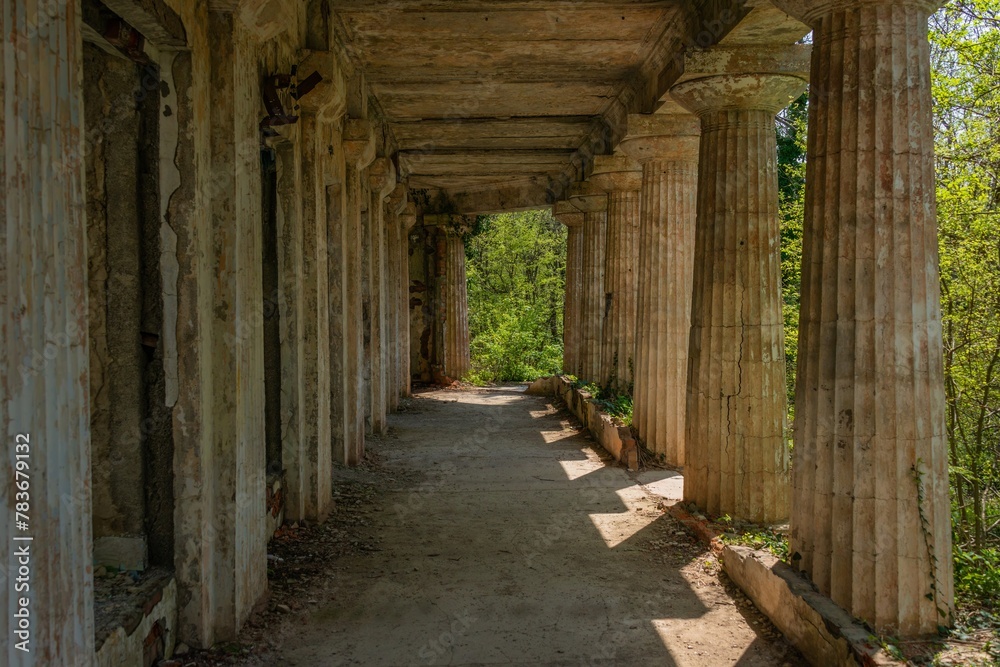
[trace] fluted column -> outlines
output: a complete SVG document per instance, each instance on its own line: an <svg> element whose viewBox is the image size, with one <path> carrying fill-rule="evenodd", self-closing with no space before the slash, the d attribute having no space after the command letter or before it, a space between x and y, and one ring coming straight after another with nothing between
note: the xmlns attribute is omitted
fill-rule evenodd
<svg viewBox="0 0 1000 667"><path fill-rule="evenodd" d="M796 398L795 453L791 542L803 568L822 591L881 631L909 635L932 632L950 620L953 592L933 146L927 17L941 3L911 1L789 2L789 9L814 27L799 351Z"/></svg>
<svg viewBox="0 0 1000 667"><path fill-rule="evenodd" d="M460 380L470 371L470 344L468 322L468 304L465 259L465 245L460 231L449 228L445 231L445 257L446 269L445 276L444 303L439 305L445 310L444 343L444 374L455 380Z"/></svg>
<svg viewBox="0 0 1000 667"><path fill-rule="evenodd" d="M300 100L300 116L297 140L286 148L279 143L278 234L282 254L279 263L284 274L280 300L283 324L281 355L282 462L285 472L285 518L292 520L324 521L332 508L332 438L331 383L335 377L331 365L331 283L331 257L339 245L330 246L331 220L340 213L329 211L326 192L342 180L342 167L328 151L343 111L346 95L334 85L316 88L308 98ZM331 81L336 64L332 52L304 50L300 70L321 71Z"/></svg>
<svg viewBox="0 0 1000 667"><path fill-rule="evenodd" d="M324 521L332 506L331 397L329 263L328 243L329 223L325 190L332 180L332 170L326 163L321 136L329 133L326 122L310 109L301 115L301 160L298 173L291 187L279 193L284 208L279 219L279 232L288 242L284 266L290 270L285 318L288 325L289 339L282 348L282 364L287 367L287 380L281 398L283 410L289 410L290 417L285 429L282 450L282 464L286 472L287 497L285 514L292 520ZM282 169L294 170L294 165L282 165Z"/></svg>
<svg viewBox="0 0 1000 667"><path fill-rule="evenodd" d="M805 80L794 76L738 74L712 76L682 83L673 89L674 97L701 119L694 285L690 342L686 434L684 498L714 515L724 514L759 522L772 522L788 518L788 450L785 438L786 408L784 343L780 272L780 240L776 153L775 114L805 88Z"/></svg>
<svg viewBox="0 0 1000 667"><path fill-rule="evenodd" d="M211 223L215 263L213 279L211 348L212 449L209 454L214 521L174 539L187 547L191 539L212 550L212 588L193 595L189 600L213 605L208 621L214 625L215 641L234 638L267 588L266 556L267 543L265 515L259 509L265 506L266 461L264 416L263 329L261 319L251 316L263 311L261 207L260 197L245 196L261 187L257 110L243 92L257 80L257 66L249 46L252 39L243 22L227 11L209 11L209 37L215 45L210 69L211 101ZM197 568L198 553L189 552L182 558L174 554L178 569ZM192 491L186 484L183 493L175 494L179 501Z"/></svg>
<svg viewBox="0 0 1000 667"><path fill-rule="evenodd" d="M387 430L389 367L388 317L387 278L388 267L387 254L388 250L385 217L384 201L396 184L395 167L389 158L382 157L375 160L368 170L370 197L369 207L371 263L370 307L371 329L370 333L371 375L370 392L372 433L385 436Z"/></svg>
<svg viewBox="0 0 1000 667"><path fill-rule="evenodd" d="M401 246L406 243L406 233L400 218L407 204L407 189L404 184L398 183L386 202L386 224L388 243L388 282L389 334L386 342L389 347L389 409L395 411L401 397L405 392L403 376L404 337L403 327L408 321L405 305L406 282L404 276L408 275L408 267L404 261L405 249Z"/></svg>
<svg viewBox="0 0 1000 667"><path fill-rule="evenodd" d="M333 260L340 263L341 290L339 336L330 342L337 348L331 352L341 356L341 377L334 380L333 398L341 404L333 411L337 420L333 446L336 459L348 465L355 465L363 459L365 430L364 358L362 296L362 224L361 215L363 191L361 172L375 159L375 142L373 126L369 121L361 119L347 119L344 125L343 142L346 165L344 187L342 194L343 216L342 222L336 226L339 234L340 256Z"/></svg>
<svg viewBox="0 0 1000 667"><path fill-rule="evenodd" d="M582 289L583 285L583 231L584 215L567 202L559 202L554 209L554 216L559 222L567 227L567 244L564 297L563 334L564 349L563 360L563 372L575 376L580 376L580 352L582 335L581 326Z"/></svg>
<svg viewBox="0 0 1000 667"><path fill-rule="evenodd" d="M410 280L409 264L410 260L410 246L409 237L410 231L416 223L416 206L411 202L406 204L399 216L400 231L402 236L400 245L401 289L399 297L402 317L400 346L401 350L401 387L403 397L410 397L412 393L411 344Z"/></svg>
<svg viewBox="0 0 1000 667"><path fill-rule="evenodd" d="M640 231L638 269L638 303L635 362L633 425L644 445L671 466L683 466L688 353L693 273L698 154L700 127L696 117L685 114L629 116L628 135L618 147L643 166L640 212Z"/></svg>
<svg viewBox="0 0 1000 667"><path fill-rule="evenodd" d="M605 264L605 307L602 337L601 370L599 384L623 393L631 394L634 374L635 333L638 293L638 249L642 172L638 165L625 156L597 156L594 162L593 172L589 180L594 186L608 193L607 233Z"/></svg>
<svg viewBox="0 0 1000 667"><path fill-rule="evenodd" d="M0 75L0 95L5 113L0 120L0 141L5 159L0 165L0 257L0 384L3 388L0 417L4 429L5 453L0 458L4 573L0 607L0 663L11 665L70 665L89 660L94 650L90 469L89 363L87 343L87 253L83 161L83 107L80 88L82 64L79 36L82 22L77 3L53 5L39 0L0 1L0 29L5 37L1 50L6 68ZM15 525L17 481L30 480L27 530ZM30 590L15 590L19 551L24 547L32 552ZM22 597L29 598L30 640L25 653L14 646L28 635L19 635L16 617ZM44 30L36 29L33 18L45 16ZM27 535L33 542L17 540Z"/></svg>
<svg viewBox="0 0 1000 667"><path fill-rule="evenodd" d="M582 274L580 318L579 376L586 381L597 381L601 374L601 348L605 306L604 276L607 218L607 195L593 188L586 182L576 184L571 188L569 202L584 213Z"/></svg>

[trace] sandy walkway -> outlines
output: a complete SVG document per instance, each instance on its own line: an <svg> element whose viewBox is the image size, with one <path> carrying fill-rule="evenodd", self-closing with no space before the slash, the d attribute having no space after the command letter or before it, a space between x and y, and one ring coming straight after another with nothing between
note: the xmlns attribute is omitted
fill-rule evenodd
<svg viewBox="0 0 1000 667"><path fill-rule="evenodd" d="M290 665L647 665L779 667L802 664L793 651L721 585L715 562L662 511L660 493L677 496L680 480L667 472L635 476L603 459L548 399L529 397L511 389L486 391L440 391L421 394L410 403L412 410L392 417L393 437L380 447L384 473L398 481L371 513L381 550L340 559L325 597L283 641L273 664ZM365 472L340 471L342 477Z"/></svg>

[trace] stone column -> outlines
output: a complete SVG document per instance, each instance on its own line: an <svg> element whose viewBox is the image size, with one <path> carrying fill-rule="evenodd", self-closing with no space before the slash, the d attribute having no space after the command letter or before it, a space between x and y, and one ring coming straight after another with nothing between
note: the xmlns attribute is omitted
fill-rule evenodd
<svg viewBox="0 0 1000 667"><path fill-rule="evenodd" d="M396 184L396 170L389 158L382 157L375 160L368 170L370 192L369 217L371 260L370 312L371 322L371 424L372 432L379 435L385 435L387 431L389 345L387 339L388 282L386 276L388 270L386 234L386 224L384 214L384 201Z"/></svg>
<svg viewBox="0 0 1000 667"><path fill-rule="evenodd" d="M375 139L373 125L368 120L348 119L344 126L343 143L346 165L342 251L341 255L343 300L340 349L334 352L343 355L341 387L336 398L344 402L339 414L343 421L343 442L334 442L335 458L348 465L355 465L363 459L366 398L364 394L364 348L362 326L362 222L361 217L363 190L361 181L362 173L375 158Z"/></svg>
<svg viewBox="0 0 1000 667"><path fill-rule="evenodd" d="M438 306L444 307L445 317L444 340L444 374L455 380L460 380L470 371L470 344L468 324L468 309L467 286L465 263L465 246L461 230L448 227L445 233L445 262L446 266L444 295L446 301Z"/></svg>
<svg viewBox="0 0 1000 667"><path fill-rule="evenodd" d="M685 114L628 116L628 135L619 146L620 150L643 165L638 270L639 291L636 338L633 424L646 447L670 466L683 466L688 353L694 258L694 237L697 208L697 174L700 127L698 118Z"/></svg>
<svg viewBox="0 0 1000 667"><path fill-rule="evenodd" d="M0 28L5 37L1 48L6 69L0 76L0 95L5 113L1 119L0 140L6 160L0 164L0 215L3 219L0 230L0 385L4 386L0 409L5 441L5 453L0 457L3 540L3 602L0 606L0 662L11 665L71 665L94 654L90 471L89 362L87 344L87 245L85 227L83 109L80 86L82 63L80 44L81 17L75 5L61 5L55 14L47 1L20 0L0 3ZM18 471L30 481L27 530L17 525L15 476ZM14 591L19 549L31 551L30 593ZM17 633L20 597L30 597L29 654L15 648L28 637Z"/></svg>
<svg viewBox="0 0 1000 667"><path fill-rule="evenodd" d="M332 457L329 443L331 435L329 334L329 282L327 250L327 218L322 154L319 136L323 123L315 113L302 113L299 123L301 164L298 175L286 194L279 189L280 210L278 224L279 241L285 254L282 264L289 271L288 288L281 301L287 326L282 348L282 413L288 417L281 449L287 491L285 507L288 520L308 519L319 522L326 517L332 504L331 473ZM281 164L282 178L295 173L295 164Z"/></svg>
<svg viewBox="0 0 1000 667"><path fill-rule="evenodd" d="M701 118L701 130L694 283L689 359L684 496L712 515L726 515L763 523L782 520L788 517L788 450L785 438L786 404L784 344L780 273L780 250L775 123L775 114L805 89L805 81L795 76L738 73L709 76L680 83L672 90L674 98Z"/></svg>
<svg viewBox="0 0 1000 667"><path fill-rule="evenodd" d="M399 216L404 212L407 202L407 188L403 183L397 183L386 201L387 261L388 270L387 296L389 313L388 322L389 333L386 342L389 352L389 409L395 411L404 392L402 368L403 363L402 328L405 316L404 306L405 302L401 295L405 294L404 274L408 273L407 268L403 262L403 251L400 246L405 243L406 235Z"/></svg>
<svg viewBox="0 0 1000 667"><path fill-rule="evenodd" d="M403 212L399 215L400 231L402 236L400 247L401 277L402 289L400 294L401 304L401 358L402 392L404 397L412 397L411 339L410 279L410 242L409 237L410 231L416 223L416 208L414 203L410 202L405 205Z"/></svg>
<svg viewBox="0 0 1000 667"><path fill-rule="evenodd" d="M333 187L342 176L327 148L334 143L333 128L339 121L346 101L342 78L337 76L336 60L332 52L304 50L300 71L321 71L325 82L300 101L300 117L293 140L279 144L277 155L279 165L278 210L279 265L282 273L280 302L282 325L281 365L282 462L285 472L285 515L288 520L324 521L332 507L331 388L332 377L330 341L331 337L330 256L334 250L329 247L330 213L327 207L326 188Z"/></svg>
<svg viewBox="0 0 1000 667"><path fill-rule="evenodd" d="M799 350L797 382L791 542L801 568L833 600L881 631L909 635L931 633L951 619L953 590L934 167L927 18L939 1L828 1L782 4L814 28Z"/></svg>
<svg viewBox="0 0 1000 667"><path fill-rule="evenodd" d="M563 372L576 376L581 376L580 356L582 335L581 324L581 311L583 300L583 261L584 245L583 233L584 215L567 202L558 202L554 210L554 217L567 228L567 243L563 329L564 350L563 365Z"/></svg>
<svg viewBox="0 0 1000 667"><path fill-rule="evenodd" d="M589 182L608 194L607 233L605 265L605 304L600 385L622 393L631 394L634 370L635 332L638 290L638 251L640 196L642 173L638 165L625 156L596 156Z"/></svg>
<svg viewBox="0 0 1000 667"><path fill-rule="evenodd" d="M235 638L257 601L267 592L266 563L265 481L266 463L264 420L262 252L258 110L252 93L257 81L257 63L251 37L243 23L226 11L209 12L209 37L214 45L211 66L211 222L215 270L212 300L211 364L212 442L209 489L214 495L200 558L209 547L212 552L212 590L204 602L210 605L209 621L214 625L215 641Z"/></svg>
<svg viewBox="0 0 1000 667"><path fill-rule="evenodd" d="M584 181L573 185L570 190L569 202L584 213L583 236L582 286L579 367L581 379L591 382L599 381L601 373L601 350L605 305L604 278L608 196Z"/></svg>

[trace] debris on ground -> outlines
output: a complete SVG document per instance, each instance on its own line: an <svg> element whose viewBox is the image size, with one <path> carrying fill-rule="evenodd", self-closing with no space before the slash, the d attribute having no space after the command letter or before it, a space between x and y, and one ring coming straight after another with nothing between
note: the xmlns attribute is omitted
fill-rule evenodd
<svg viewBox="0 0 1000 667"><path fill-rule="evenodd" d="M408 481L382 469L381 438L368 435L364 460L352 469L336 466L334 487L334 506L327 521L319 526L305 522L285 522L276 532L269 544L267 560L268 596L254 611L235 642L220 643L209 650L194 650L182 644L171 661L161 661L161 667L213 667L236 664L257 666L273 664L273 651L281 645L284 634L320 603L328 599L333 583L339 575L337 561L347 556L377 552L381 549L378 537L372 529L373 515L381 511L381 499L386 491ZM412 407L410 401L404 401L407 410Z"/></svg>

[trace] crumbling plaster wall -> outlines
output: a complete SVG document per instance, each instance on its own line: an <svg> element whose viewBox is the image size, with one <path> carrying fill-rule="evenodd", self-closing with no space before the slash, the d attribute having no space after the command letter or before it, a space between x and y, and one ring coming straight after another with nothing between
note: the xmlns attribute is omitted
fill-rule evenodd
<svg viewBox="0 0 1000 667"><path fill-rule="evenodd" d="M88 310L91 399L93 517L96 563L132 570L143 570L148 562L145 532L144 440L141 433L146 410L145 361L140 335L143 323L142 211L138 167L142 125L136 96L140 73L135 63L86 44L84 48L84 97L88 256Z"/></svg>

